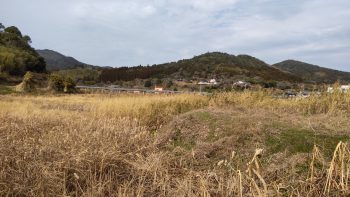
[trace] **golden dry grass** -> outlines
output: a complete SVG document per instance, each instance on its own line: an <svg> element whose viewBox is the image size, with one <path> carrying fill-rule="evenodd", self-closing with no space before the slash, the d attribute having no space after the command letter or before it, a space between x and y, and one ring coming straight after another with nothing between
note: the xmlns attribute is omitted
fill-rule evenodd
<svg viewBox="0 0 350 197"><path fill-rule="evenodd" d="M223 93L211 96L187 95L110 95L106 94L25 96L6 95L0 97L0 196L19 196L271 196L286 195L290 196L349 195L350 154L346 143L340 143L336 148L332 159L323 158L322 147L315 144L314 153L292 152L277 146L270 150L270 145L265 142L266 136L271 135L285 137L285 127L311 129L317 135L327 135L349 134L348 114L350 110L350 96L341 94L315 96L305 99L277 99L272 97L270 92Z"/></svg>

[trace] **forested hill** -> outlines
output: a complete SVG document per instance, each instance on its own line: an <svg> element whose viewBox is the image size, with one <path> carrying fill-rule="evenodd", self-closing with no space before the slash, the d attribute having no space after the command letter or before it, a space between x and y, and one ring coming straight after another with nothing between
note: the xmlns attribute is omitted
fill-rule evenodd
<svg viewBox="0 0 350 197"><path fill-rule="evenodd" d="M17 27L13 26L7 27L3 26L0 22L0 74L5 75L3 74L9 75L22 76L26 71L41 72L46 72L46 64L44 60L30 45L31 41L30 37L26 35L22 35L21 31Z"/></svg>
<svg viewBox="0 0 350 197"><path fill-rule="evenodd" d="M340 81L344 83L350 83L350 73L348 72L344 72L327 68L325 68L315 65L293 60L288 60L281 62L274 65L273 66L282 70L301 77L305 82L314 83L335 83L336 81Z"/></svg>
<svg viewBox="0 0 350 197"><path fill-rule="evenodd" d="M236 56L225 53L215 52L210 53L206 53L202 55L196 56L191 59L180 60L180 61L162 64L150 66L124 67L109 69L104 69L101 74L101 80L105 82L112 82L120 80L123 81L130 81L135 79L160 78L203 79L214 78L223 80L236 79L244 79L260 81L282 81L297 82L301 80L294 75L280 70L270 66L264 62L251 56L245 55L240 55Z"/></svg>
<svg viewBox="0 0 350 197"><path fill-rule="evenodd" d="M51 71L58 70L72 69L79 68L83 68L87 66L87 64L81 62L71 57L66 56L58 52L51 50L46 49L44 50L37 50L37 51L41 57L42 56L45 60L47 65L47 70Z"/></svg>

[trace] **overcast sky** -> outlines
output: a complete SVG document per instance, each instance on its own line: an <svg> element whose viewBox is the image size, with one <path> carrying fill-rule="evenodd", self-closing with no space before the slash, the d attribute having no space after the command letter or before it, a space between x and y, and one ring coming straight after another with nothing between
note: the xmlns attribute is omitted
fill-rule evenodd
<svg viewBox="0 0 350 197"><path fill-rule="evenodd" d="M104 66L125 66L154 64L188 58L210 51L219 51L234 54L249 54L271 64L287 59L295 59L336 69L350 71L350 0L29 0L0 0L0 21L6 26L14 25L19 27L23 33L31 36L35 49L51 49L73 57L86 63Z"/></svg>

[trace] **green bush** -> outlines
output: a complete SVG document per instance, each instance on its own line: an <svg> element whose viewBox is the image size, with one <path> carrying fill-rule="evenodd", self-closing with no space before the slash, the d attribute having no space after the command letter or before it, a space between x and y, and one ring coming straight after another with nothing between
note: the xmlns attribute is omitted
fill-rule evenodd
<svg viewBox="0 0 350 197"><path fill-rule="evenodd" d="M169 88L173 86L174 84L172 80L169 80L166 85L167 88Z"/></svg>
<svg viewBox="0 0 350 197"><path fill-rule="evenodd" d="M0 72L0 82L3 81L7 81L7 80L9 76L7 73Z"/></svg>
<svg viewBox="0 0 350 197"><path fill-rule="evenodd" d="M76 83L73 79L69 77L65 77L61 75L53 74L49 76L49 89L53 90L57 92L60 92L71 93L75 92Z"/></svg>
<svg viewBox="0 0 350 197"><path fill-rule="evenodd" d="M75 81L72 78L68 77L67 79L66 77L63 83L64 83L64 92L67 93L71 93L75 92L76 88L75 90L76 85Z"/></svg>
<svg viewBox="0 0 350 197"><path fill-rule="evenodd" d="M65 85L64 84L64 79L63 77L59 75L53 75L55 74L51 75L50 74L49 81L49 89L53 90L57 92L63 92L64 90Z"/></svg>
<svg viewBox="0 0 350 197"><path fill-rule="evenodd" d="M147 80L146 82L145 80L144 87L148 87L148 88L152 86L153 85L151 80Z"/></svg>

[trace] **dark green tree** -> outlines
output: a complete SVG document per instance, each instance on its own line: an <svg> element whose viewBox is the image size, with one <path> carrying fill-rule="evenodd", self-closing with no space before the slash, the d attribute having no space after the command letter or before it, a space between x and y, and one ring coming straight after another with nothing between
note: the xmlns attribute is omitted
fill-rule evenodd
<svg viewBox="0 0 350 197"><path fill-rule="evenodd" d="M158 85L162 84L162 80L158 78L157 80L156 78L155 84Z"/></svg>
<svg viewBox="0 0 350 197"><path fill-rule="evenodd" d="M76 85L75 81L72 78L68 77L66 79L65 77L63 84L64 82L64 92L67 93L71 93L75 92L76 88L75 90Z"/></svg>
<svg viewBox="0 0 350 197"><path fill-rule="evenodd" d="M0 24L0 32L4 30L5 26L1 23Z"/></svg>
<svg viewBox="0 0 350 197"><path fill-rule="evenodd" d="M13 34L17 36L22 38L22 34L18 28L14 26L11 26L6 28L3 30L7 33Z"/></svg>
<svg viewBox="0 0 350 197"><path fill-rule="evenodd" d="M169 80L167 83L166 87L169 88L174 85L172 80Z"/></svg>
<svg viewBox="0 0 350 197"><path fill-rule="evenodd" d="M32 43L31 39L28 35L24 35L26 36L23 36L22 40L27 43L29 44Z"/></svg>
<svg viewBox="0 0 350 197"><path fill-rule="evenodd" d="M277 82L275 81L267 81L269 82L264 82L264 88L276 88L277 86Z"/></svg>
<svg viewBox="0 0 350 197"><path fill-rule="evenodd" d="M150 88L148 87L151 87L153 85L151 81L152 80L147 80L146 82L145 80L144 87Z"/></svg>

